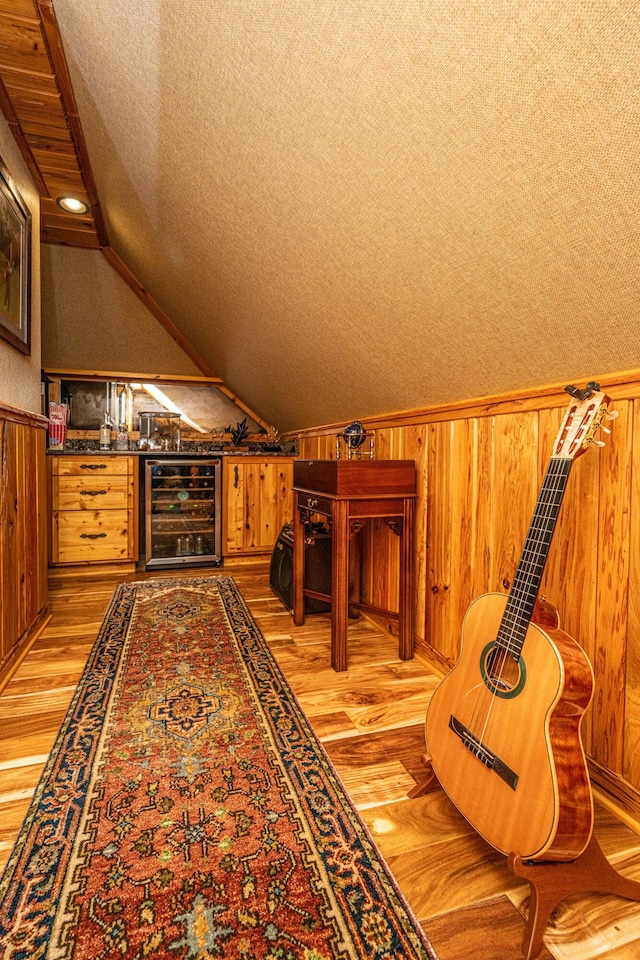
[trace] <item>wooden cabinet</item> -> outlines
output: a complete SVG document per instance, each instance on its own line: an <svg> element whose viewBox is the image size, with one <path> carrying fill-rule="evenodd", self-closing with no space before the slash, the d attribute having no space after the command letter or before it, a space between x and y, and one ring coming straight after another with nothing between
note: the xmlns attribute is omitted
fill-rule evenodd
<svg viewBox="0 0 640 960"><path fill-rule="evenodd" d="M51 539L51 564L60 564L132 561L137 560L137 539L138 467L136 458L124 456L98 456L92 455L50 457L52 522Z"/></svg>
<svg viewBox="0 0 640 960"><path fill-rule="evenodd" d="M291 522L293 514L292 501L293 459L280 457L267 458L244 456L223 458L223 552L224 556L271 553L283 524Z"/></svg>
<svg viewBox="0 0 640 960"><path fill-rule="evenodd" d="M48 596L47 555L46 432L47 421L43 417L0 404L0 572L0 688L4 684L46 621Z"/></svg>

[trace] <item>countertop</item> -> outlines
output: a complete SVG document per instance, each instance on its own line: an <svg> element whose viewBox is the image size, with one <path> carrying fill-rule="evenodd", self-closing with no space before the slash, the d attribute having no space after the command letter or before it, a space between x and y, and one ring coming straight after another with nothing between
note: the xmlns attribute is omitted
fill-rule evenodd
<svg viewBox="0 0 640 960"><path fill-rule="evenodd" d="M272 450L255 450L213 449L208 451L194 450L167 451L163 450L129 450L69 449L59 449L54 448L46 450L48 456L127 456L170 459L178 459L183 458L187 459L221 457L292 457L296 455L294 451Z"/></svg>

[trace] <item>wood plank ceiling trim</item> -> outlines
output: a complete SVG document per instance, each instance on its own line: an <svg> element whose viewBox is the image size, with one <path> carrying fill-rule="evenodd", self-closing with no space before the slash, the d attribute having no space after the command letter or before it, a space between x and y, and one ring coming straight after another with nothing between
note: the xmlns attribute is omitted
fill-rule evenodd
<svg viewBox="0 0 640 960"><path fill-rule="evenodd" d="M113 268L202 373L217 382L217 387L245 413L268 431L270 427L218 379L209 366L110 245L78 112L52 0L0 0L0 106L39 192L41 208L41 242L45 243L100 250ZM81 216L66 213L55 202L60 196L72 196L90 205L88 213Z"/></svg>

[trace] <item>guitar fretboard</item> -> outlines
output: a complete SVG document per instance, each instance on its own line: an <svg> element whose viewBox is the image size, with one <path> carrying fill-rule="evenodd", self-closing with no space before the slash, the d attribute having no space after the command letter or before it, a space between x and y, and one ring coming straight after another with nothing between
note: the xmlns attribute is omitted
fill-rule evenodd
<svg viewBox="0 0 640 960"><path fill-rule="evenodd" d="M549 549L573 460L564 458L552 458L547 469L510 592L497 637L497 644L515 657L519 658L535 604Z"/></svg>

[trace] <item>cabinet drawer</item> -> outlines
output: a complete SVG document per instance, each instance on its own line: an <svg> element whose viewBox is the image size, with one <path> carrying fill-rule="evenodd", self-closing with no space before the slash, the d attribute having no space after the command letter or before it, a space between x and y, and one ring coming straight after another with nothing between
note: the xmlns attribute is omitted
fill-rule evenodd
<svg viewBox="0 0 640 960"><path fill-rule="evenodd" d="M110 475L86 477L82 476L68 476L54 477L53 481L52 498L54 509L63 510L85 510L94 511L102 509L126 509L129 505L129 497L131 490L131 485L129 479L126 475Z"/></svg>
<svg viewBox="0 0 640 960"><path fill-rule="evenodd" d="M52 459L52 471L54 476L77 476L98 477L110 475L128 475L132 469L131 464L132 458L124 456L99 457L92 454L84 457L60 456Z"/></svg>
<svg viewBox="0 0 640 960"><path fill-rule="evenodd" d="M54 562L65 563L117 560L124 560L130 558L129 533L130 512L126 510L76 511L60 511L54 514Z"/></svg>
<svg viewBox="0 0 640 960"><path fill-rule="evenodd" d="M332 516L333 502L331 499L321 497L315 494L309 494L305 492L299 492L297 495L299 508L312 511L312 512L327 516Z"/></svg>

